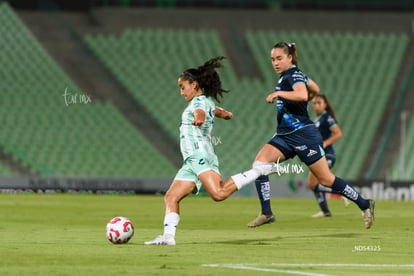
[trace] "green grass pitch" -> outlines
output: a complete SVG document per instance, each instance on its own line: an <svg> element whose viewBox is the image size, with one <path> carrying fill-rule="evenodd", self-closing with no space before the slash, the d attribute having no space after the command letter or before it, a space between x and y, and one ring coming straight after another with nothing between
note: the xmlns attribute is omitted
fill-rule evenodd
<svg viewBox="0 0 414 276"><path fill-rule="evenodd" d="M318 209L314 199L272 199L272 206L277 216L277 222L257 228L251 229L246 227L247 222L259 214L258 198L232 197L223 202L216 203L206 196L192 196L183 200L181 204L181 222L177 231L176 246L144 246L143 242L162 233L164 209L163 196L125 195L56 194L0 194L0 275L253 275L414 275L414 202L378 201L376 205L376 219L372 229L366 230L359 210L353 203L346 209L341 200L330 199L329 204L334 217L321 219L310 218ZM105 239L105 224L114 216L125 216L131 219L135 226L135 234L129 244L114 245Z"/></svg>

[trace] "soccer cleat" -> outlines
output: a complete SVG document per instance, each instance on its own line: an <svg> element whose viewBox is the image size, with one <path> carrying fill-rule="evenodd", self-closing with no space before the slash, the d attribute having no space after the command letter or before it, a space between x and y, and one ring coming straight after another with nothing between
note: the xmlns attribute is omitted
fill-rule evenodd
<svg viewBox="0 0 414 276"><path fill-rule="evenodd" d="M270 162L272 163L267 163L256 161L255 161L253 165L253 169L254 169L261 174L259 175L264 175L266 176L271 174L276 173L280 174L284 172L280 165L278 163Z"/></svg>
<svg viewBox="0 0 414 276"><path fill-rule="evenodd" d="M374 219L374 215L375 201L371 199L368 200L369 204L369 207L363 211L363 218L364 220L365 228L368 229L372 226Z"/></svg>
<svg viewBox="0 0 414 276"><path fill-rule="evenodd" d="M174 237L170 236L163 235L159 235L153 240L144 242L145 245L176 245L176 243Z"/></svg>
<svg viewBox="0 0 414 276"><path fill-rule="evenodd" d="M261 213L256 218L247 224L248 227L257 227L262 225L271 223L275 222L276 219L274 215L265 215Z"/></svg>
<svg viewBox="0 0 414 276"><path fill-rule="evenodd" d="M325 213L321 211L311 216L313 218L317 218L330 217L332 216L330 212L327 212Z"/></svg>

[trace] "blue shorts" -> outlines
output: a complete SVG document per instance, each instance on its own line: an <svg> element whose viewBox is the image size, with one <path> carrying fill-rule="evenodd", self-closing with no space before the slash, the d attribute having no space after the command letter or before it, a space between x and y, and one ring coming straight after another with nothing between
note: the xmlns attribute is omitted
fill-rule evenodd
<svg viewBox="0 0 414 276"><path fill-rule="evenodd" d="M285 157L286 160L294 157L297 155L303 163L304 163L308 166L316 162L325 155L323 148L323 142L322 137L319 131L315 125L309 125L290 133L285 135L275 134L272 138L268 143L281 151Z"/></svg>

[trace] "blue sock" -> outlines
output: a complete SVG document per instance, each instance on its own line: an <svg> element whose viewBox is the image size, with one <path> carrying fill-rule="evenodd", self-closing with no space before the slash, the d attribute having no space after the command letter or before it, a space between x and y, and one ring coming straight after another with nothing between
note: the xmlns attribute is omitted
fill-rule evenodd
<svg viewBox="0 0 414 276"><path fill-rule="evenodd" d="M267 176L260 176L255 180L255 184L261 206L261 210L262 214L267 215L271 215L272 213L270 201L270 186L269 177Z"/></svg>
<svg viewBox="0 0 414 276"><path fill-rule="evenodd" d="M357 204L360 209L363 210L369 208L369 202L365 199L348 183L344 180L336 176L333 184L332 187L333 192L339 193L350 200Z"/></svg>
<svg viewBox="0 0 414 276"><path fill-rule="evenodd" d="M319 191L318 191L317 187L319 186L316 186L314 190L314 193L317 200L319 206L322 212L326 214L326 213L330 213L329 209L328 208L327 202L325 194L325 192Z"/></svg>

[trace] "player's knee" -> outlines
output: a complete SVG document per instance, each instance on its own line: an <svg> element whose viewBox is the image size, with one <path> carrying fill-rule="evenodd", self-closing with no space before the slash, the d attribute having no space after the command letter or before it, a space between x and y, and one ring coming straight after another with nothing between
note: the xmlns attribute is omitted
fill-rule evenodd
<svg viewBox="0 0 414 276"><path fill-rule="evenodd" d="M215 202L219 202L224 200L228 197L219 192L216 193L212 194L210 194L210 195L213 201L214 200Z"/></svg>
<svg viewBox="0 0 414 276"><path fill-rule="evenodd" d="M167 206L168 203L179 202L179 198L168 192L164 195L164 202Z"/></svg>
<svg viewBox="0 0 414 276"><path fill-rule="evenodd" d="M167 192L164 196L164 203L165 205L170 201L170 197Z"/></svg>
<svg viewBox="0 0 414 276"><path fill-rule="evenodd" d="M330 187L331 187L333 183L335 178L333 175L333 177L329 175L328 176L324 176L318 177L319 183L325 186Z"/></svg>
<svg viewBox="0 0 414 276"><path fill-rule="evenodd" d="M211 197L215 202L219 202L224 200L225 198L221 196L217 195L212 195Z"/></svg>

